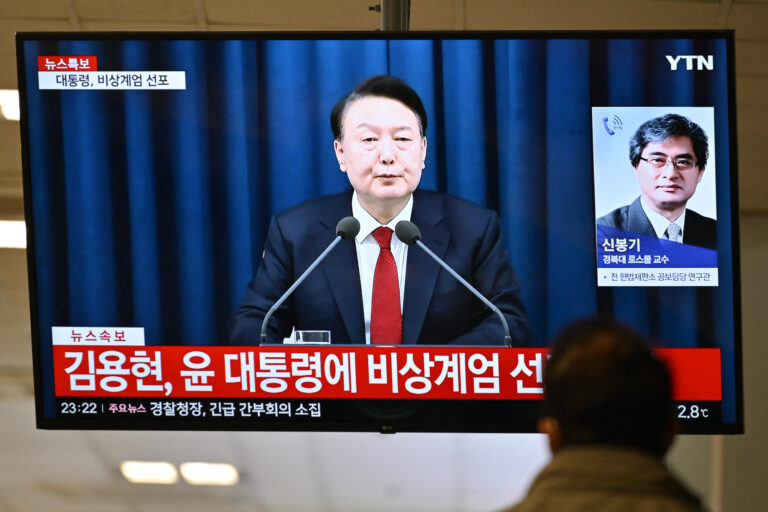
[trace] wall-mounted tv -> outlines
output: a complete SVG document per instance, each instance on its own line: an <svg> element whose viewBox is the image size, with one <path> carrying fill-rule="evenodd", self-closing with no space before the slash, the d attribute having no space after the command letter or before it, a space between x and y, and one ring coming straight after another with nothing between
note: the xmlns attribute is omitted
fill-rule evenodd
<svg viewBox="0 0 768 512"><path fill-rule="evenodd" d="M551 338L571 321L594 315L615 318L647 335L673 372L675 409L687 433L737 433L743 430L741 383L733 34L725 31L669 32L227 33L24 33L17 36L37 423L39 428L533 432L543 396L542 375ZM417 225L422 237L401 242L395 232L390 250L398 271L379 281L371 254L370 219L386 225L375 209L391 191L407 205L394 212ZM274 311L260 332L267 311L328 246L327 256ZM494 305L491 309L426 253L426 246ZM399 86L407 98L379 91L349 96L369 81ZM338 233L337 224L345 216L365 217L362 234ZM380 316L381 297L395 298L386 321ZM382 325L399 333L382 345ZM502 318L511 332L505 341Z"/></svg>

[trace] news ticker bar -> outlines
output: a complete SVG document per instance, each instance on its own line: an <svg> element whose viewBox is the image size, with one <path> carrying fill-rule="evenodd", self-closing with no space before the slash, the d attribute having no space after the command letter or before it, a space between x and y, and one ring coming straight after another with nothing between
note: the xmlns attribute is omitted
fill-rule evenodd
<svg viewBox="0 0 768 512"><path fill-rule="evenodd" d="M57 397L56 402L56 419L80 425L155 427L181 425L207 427L225 426L260 427L300 425L304 427L313 425L364 423L373 420L385 423L412 420L434 421L443 412L447 413L436 422L444 428L451 416L455 419L457 411L471 415L479 424L488 423L497 426L523 422L533 426L540 413L539 402L531 401L504 403L492 401L472 402L460 400L436 401L438 408L426 409L421 401L357 400L353 408L346 399L213 399L207 398L201 399L69 397ZM713 401L674 401L674 414L685 427L695 433L697 427L718 426L722 424L721 402ZM406 406L412 402L416 405L409 410Z"/></svg>
<svg viewBox="0 0 768 512"><path fill-rule="evenodd" d="M81 397L236 398L370 399L537 400L543 398L543 369L548 353L546 348L383 346L281 346L228 347L210 346L67 346L53 346L55 391L57 397ZM657 349L657 354L669 367L673 376L673 399L679 401L721 401L720 349Z"/></svg>

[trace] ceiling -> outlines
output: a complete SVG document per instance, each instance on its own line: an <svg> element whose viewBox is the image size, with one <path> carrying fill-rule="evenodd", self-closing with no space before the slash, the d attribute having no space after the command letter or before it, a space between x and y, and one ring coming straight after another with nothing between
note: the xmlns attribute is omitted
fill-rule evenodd
<svg viewBox="0 0 768 512"><path fill-rule="evenodd" d="M519 499L535 473L549 458L544 438L538 435L380 434L317 433L42 431L35 428L32 383L26 256L23 250L0 249L0 462L0 512L37 511L200 511L218 508L229 511L338 511L355 510L462 511L495 509ZM520 0L412 0L411 25L412 29L567 29L736 28L741 203L743 211L767 211L768 182L761 147L768 117L768 20L768 5L765 1L661 0L593 0L542 0L535 2ZM16 88L14 31L125 30L376 30L380 25L379 14L367 8L377 0L0 0L0 88ZM145 460L231 462L241 471L241 483L229 488L194 487L183 483L168 486L128 484L119 474L119 462L127 458ZM19 123L0 120L0 219L23 219Z"/></svg>

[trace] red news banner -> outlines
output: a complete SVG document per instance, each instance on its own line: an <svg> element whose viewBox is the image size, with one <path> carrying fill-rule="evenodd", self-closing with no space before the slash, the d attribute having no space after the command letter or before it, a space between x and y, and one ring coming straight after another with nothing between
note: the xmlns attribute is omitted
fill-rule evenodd
<svg viewBox="0 0 768 512"><path fill-rule="evenodd" d="M38 71L44 72L65 71L97 71L97 56L38 56Z"/></svg>
<svg viewBox="0 0 768 512"><path fill-rule="evenodd" d="M60 397L272 398L447 399L491 399L534 400L543 398L542 375L548 349L401 346L395 347L367 346L346 346L192 347L184 346L75 346L53 346L56 395ZM655 352L669 367L673 375L673 399L677 401L721 401L720 349L659 349Z"/></svg>

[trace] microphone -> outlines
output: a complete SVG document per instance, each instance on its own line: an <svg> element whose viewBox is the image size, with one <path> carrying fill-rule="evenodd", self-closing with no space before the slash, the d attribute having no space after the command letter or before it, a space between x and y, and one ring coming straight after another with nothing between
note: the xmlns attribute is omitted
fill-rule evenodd
<svg viewBox="0 0 768 512"><path fill-rule="evenodd" d="M505 333L504 340L506 346L511 347L512 345L510 333L506 319L499 309L493 304L483 295L426 246L421 240L421 234L419 229L413 222L407 221L399 221L395 228L395 234L402 242L408 245L416 244L421 248L450 274L469 290L497 315L501 321Z"/></svg>
<svg viewBox="0 0 768 512"><path fill-rule="evenodd" d="M336 237L329 245L302 274L268 311L262 322L260 334L260 343L267 344L267 338L266 331L269 320L273 314L306 278L342 239L347 240L354 239L359 232L360 228L359 221L352 216L348 216L341 219L336 226Z"/></svg>

